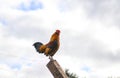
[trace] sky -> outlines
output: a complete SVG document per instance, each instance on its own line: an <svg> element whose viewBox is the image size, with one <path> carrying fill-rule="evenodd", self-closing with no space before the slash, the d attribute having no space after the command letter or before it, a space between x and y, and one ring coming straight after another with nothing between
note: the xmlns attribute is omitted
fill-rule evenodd
<svg viewBox="0 0 120 78"><path fill-rule="evenodd" d="M38 42L47 43L50 37L55 31L57 29L61 30L60 39L61 44L59 49L53 58L57 60L63 69L63 70L68 69L79 76L79 78L109 78L107 77L119 78L120 76L119 71L120 73L120 21L119 23L120 17L120 0L11 0L13 1L7 0L0 0L0 78L54 78L50 72L47 68L46 65L49 61L48 57L47 57L42 54L38 54L33 46L32 47L33 43Z"/></svg>

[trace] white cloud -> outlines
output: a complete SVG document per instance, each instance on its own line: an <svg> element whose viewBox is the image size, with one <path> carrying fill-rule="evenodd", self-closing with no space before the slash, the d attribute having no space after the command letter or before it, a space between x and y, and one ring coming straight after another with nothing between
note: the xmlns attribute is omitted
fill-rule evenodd
<svg viewBox="0 0 120 78"><path fill-rule="evenodd" d="M57 60L63 68L63 69L68 68L71 72L75 72L80 78L85 76L88 78L98 78L102 77L105 78L108 76L119 76L118 71L119 73L119 69L120 52L119 54L120 48L120 35L119 37L120 31L117 25L116 27L116 22L114 22L115 20L119 21L115 18L109 20L109 18L114 17L115 13L113 13L117 10L113 10L111 11L107 6L106 9L108 9L104 12L101 7L103 7L103 9L106 5L110 6L118 3L112 3L113 0L109 3L104 3L104 1L100 2L100 5L96 0L92 0L92 2L90 2L91 6L88 6L89 2L88 0L84 1L77 1L79 0L71 1L61 1L57 0L53 1L40 0L43 4L44 8L37 10L24 12L16 8L23 2L29 4L29 0L24 1L20 0L15 0L11 2L7 1L9 0L3 0L5 1L0 1L1 6L0 17L0 21L3 20L8 24L2 24L4 23L0 22L0 42L0 56L0 68L3 70L0 70L0 77L7 78L17 78L15 77L22 78L32 78L32 77L36 78L40 77L43 78L48 78L52 77L52 76L48 70L45 65L49 62L48 61L46 57L37 53L36 53L34 48L32 45L34 42L39 41L46 43L49 39L50 35L57 29L61 29L61 46L59 50L56 54L54 58L58 59ZM86 66L90 68L90 72L87 72L81 69L85 66ZM99 17L104 14L107 15L102 17L102 19ZM94 3L95 3L99 4L96 8ZM90 10L89 10L84 7L91 8ZM91 12L96 13L92 15L91 16ZM93 18L88 17L88 15L92 17ZM102 10L103 14L100 12ZM112 21L113 23L108 23ZM10 73L6 75L5 73ZM94 19L93 16L94 16L96 17ZM117 9L116 7L113 8ZM94 6L95 8L92 7Z"/></svg>
<svg viewBox="0 0 120 78"><path fill-rule="evenodd" d="M120 49L119 45L120 47L120 40L119 42L120 38L120 35L119 37L120 31L117 27L108 27L110 28L99 26L101 27L97 27L99 28L97 29L95 34L94 35L95 38L98 38L96 39L101 41L108 46L109 50L115 52L119 49Z"/></svg>
<svg viewBox="0 0 120 78"><path fill-rule="evenodd" d="M5 78L16 78L16 74L15 71L14 71L6 65L4 64L0 64L0 77Z"/></svg>

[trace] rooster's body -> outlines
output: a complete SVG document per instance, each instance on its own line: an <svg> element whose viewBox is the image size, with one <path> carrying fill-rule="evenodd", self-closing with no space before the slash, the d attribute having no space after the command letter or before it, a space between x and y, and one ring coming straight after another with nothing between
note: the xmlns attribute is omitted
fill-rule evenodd
<svg viewBox="0 0 120 78"><path fill-rule="evenodd" d="M46 44L40 43L42 42L37 42L33 44L37 52L42 53L43 53L47 56L51 56L51 57L56 53L59 48L60 44L59 38L60 32L60 30L56 30L55 34L54 32L50 39L50 41Z"/></svg>

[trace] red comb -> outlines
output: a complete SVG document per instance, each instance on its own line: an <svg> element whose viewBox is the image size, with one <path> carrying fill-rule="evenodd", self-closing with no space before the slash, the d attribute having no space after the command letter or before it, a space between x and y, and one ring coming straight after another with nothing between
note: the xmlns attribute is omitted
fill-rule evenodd
<svg viewBox="0 0 120 78"><path fill-rule="evenodd" d="M60 33L60 30L56 30L56 32Z"/></svg>

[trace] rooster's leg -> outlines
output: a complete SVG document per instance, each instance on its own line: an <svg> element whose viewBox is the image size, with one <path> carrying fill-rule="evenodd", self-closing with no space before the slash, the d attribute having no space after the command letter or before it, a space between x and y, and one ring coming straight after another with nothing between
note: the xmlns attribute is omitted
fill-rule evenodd
<svg viewBox="0 0 120 78"><path fill-rule="evenodd" d="M49 56L49 58L52 62L54 60L52 56Z"/></svg>

